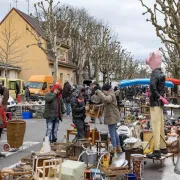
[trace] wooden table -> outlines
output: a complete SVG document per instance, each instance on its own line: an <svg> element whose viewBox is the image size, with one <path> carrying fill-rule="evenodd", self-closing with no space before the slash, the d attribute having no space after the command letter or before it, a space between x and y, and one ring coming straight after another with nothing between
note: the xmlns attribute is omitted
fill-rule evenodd
<svg viewBox="0 0 180 180"><path fill-rule="evenodd" d="M66 136L68 143L69 141L69 136L72 135L76 136L77 135L77 131L73 130L71 130L67 129L67 138Z"/></svg>
<svg viewBox="0 0 180 180"><path fill-rule="evenodd" d="M173 106L169 105L165 105L164 107L172 109L171 110L171 117L172 115L172 110L175 109L179 109L180 108L179 104L178 106L175 106L171 105Z"/></svg>

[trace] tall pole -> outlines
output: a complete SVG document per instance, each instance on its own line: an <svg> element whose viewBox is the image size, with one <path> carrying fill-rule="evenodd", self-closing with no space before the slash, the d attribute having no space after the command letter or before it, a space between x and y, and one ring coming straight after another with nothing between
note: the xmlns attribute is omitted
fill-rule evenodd
<svg viewBox="0 0 180 180"><path fill-rule="evenodd" d="M17 6L18 0L15 0L16 6L16 10L17 8Z"/></svg>
<svg viewBox="0 0 180 180"><path fill-rule="evenodd" d="M29 4L29 0L27 0L28 4L28 16L29 14L29 8L30 8Z"/></svg>

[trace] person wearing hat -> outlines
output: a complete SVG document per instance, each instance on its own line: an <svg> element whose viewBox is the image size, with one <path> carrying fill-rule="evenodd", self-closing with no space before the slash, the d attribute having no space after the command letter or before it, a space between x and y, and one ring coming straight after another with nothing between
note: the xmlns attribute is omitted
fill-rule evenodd
<svg viewBox="0 0 180 180"><path fill-rule="evenodd" d="M117 124L120 120L120 113L118 109L117 102L114 90L112 89L111 85L107 84L105 84L104 86L103 84L102 90L103 91L99 90L96 91L96 95L100 98L104 105L104 123L109 126L108 127L111 140L111 142L113 146L114 152L121 153L122 151L121 146L120 148L120 143L119 136L116 131Z"/></svg>
<svg viewBox="0 0 180 180"><path fill-rule="evenodd" d="M65 110L62 98L62 89L61 85L57 84L56 84L52 87L51 92L46 93L45 100L45 106L44 117L46 120L47 129L46 130L46 136L48 136L51 143L53 143L57 141L57 134L59 126L59 121L62 121L62 117L65 112Z"/></svg>
<svg viewBox="0 0 180 180"><path fill-rule="evenodd" d="M72 98L71 103L72 112L73 122L75 125L77 129L77 134L74 140L72 141L74 142L79 139L83 139L85 136L85 121L84 121L86 117L85 110L86 99L85 96L85 90L86 89L82 88L78 90L77 89L75 96Z"/></svg>
<svg viewBox="0 0 180 180"><path fill-rule="evenodd" d="M101 90L101 88L99 84L95 81L91 84L91 91L90 98L90 102L91 106L93 104L101 104L101 101L95 101L97 102L93 101L97 98L94 98L95 93L97 90ZM102 116L98 118L101 125L103 122L103 117ZM95 120L95 118L91 118L90 124L91 123L95 123L96 118Z"/></svg>

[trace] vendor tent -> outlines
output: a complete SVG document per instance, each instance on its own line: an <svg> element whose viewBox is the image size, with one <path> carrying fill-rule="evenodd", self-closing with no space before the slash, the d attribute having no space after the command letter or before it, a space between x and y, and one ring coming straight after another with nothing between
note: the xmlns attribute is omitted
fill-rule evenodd
<svg viewBox="0 0 180 180"><path fill-rule="evenodd" d="M175 85L180 85L180 79L168 78L166 78L166 81L170 81Z"/></svg>
<svg viewBox="0 0 180 180"><path fill-rule="evenodd" d="M150 85L150 79L146 78L142 79L136 79L124 80L120 81L120 88L126 87L126 86L141 85ZM166 88L167 87L173 88L174 86L174 84L170 81L166 81L165 84Z"/></svg>

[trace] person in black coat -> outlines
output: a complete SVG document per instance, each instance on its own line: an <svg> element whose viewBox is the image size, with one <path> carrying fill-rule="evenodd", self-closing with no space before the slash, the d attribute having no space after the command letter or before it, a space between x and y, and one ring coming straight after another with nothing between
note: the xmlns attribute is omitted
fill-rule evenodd
<svg viewBox="0 0 180 180"><path fill-rule="evenodd" d="M66 110L66 116L70 117L68 116L70 116L70 104L71 100L72 90L71 86L68 81L67 79L66 82L64 84L62 96L65 104Z"/></svg>
<svg viewBox="0 0 180 180"><path fill-rule="evenodd" d="M85 110L85 105L86 101L85 96L85 90L83 87L78 94L78 95L72 98L71 103L72 112L73 122L75 125L77 129L77 134L75 140L72 141L74 141L78 139L83 139L85 136L85 121L84 121L86 117Z"/></svg>

